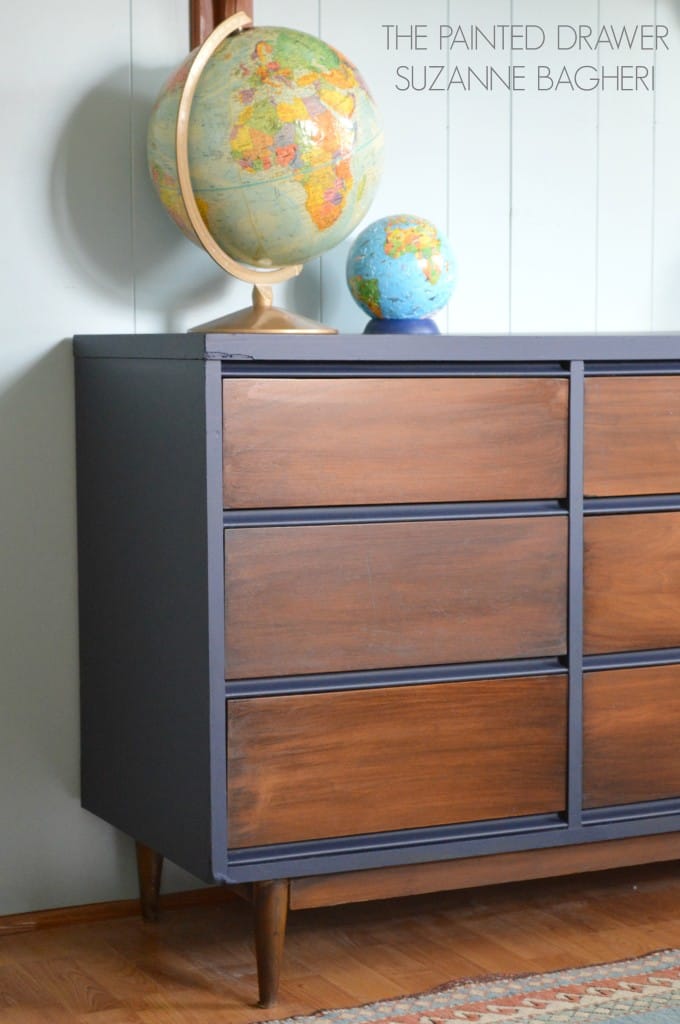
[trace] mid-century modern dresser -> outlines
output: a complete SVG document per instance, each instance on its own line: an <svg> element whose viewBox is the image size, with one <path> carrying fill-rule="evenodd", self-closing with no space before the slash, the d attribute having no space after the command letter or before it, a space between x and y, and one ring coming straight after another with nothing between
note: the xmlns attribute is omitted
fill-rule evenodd
<svg viewBox="0 0 680 1024"><path fill-rule="evenodd" d="M163 856L208 880L231 884L254 899L260 998L267 1005L276 998L287 910L304 907L676 858L680 845L680 335L499 337L190 335L77 337L76 352L83 805L136 839L144 912L153 917Z"/></svg>

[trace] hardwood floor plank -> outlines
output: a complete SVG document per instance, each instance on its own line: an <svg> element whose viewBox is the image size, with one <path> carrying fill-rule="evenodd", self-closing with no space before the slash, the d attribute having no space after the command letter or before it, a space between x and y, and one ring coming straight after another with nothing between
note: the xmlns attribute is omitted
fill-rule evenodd
<svg viewBox="0 0 680 1024"><path fill-rule="evenodd" d="M6 1012L12 1010L49 1007L54 1001L52 993L46 990L32 974L21 965L10 964L0 967L0 1012Z"/></svg>
<svg viewBox="0 0 680 1024"><path fill-rule="evenodd" d="M84 965L74 958L63 956L38 961L26 962L23 966L23 970L30 975L32 981L37 988L54 992L55 996L65 1009L74 1014L89 1014L121 1008L121 1002L108 989L101 987L88 972Z"/></svg>
<svg viewBox="0 0 680 1024"><path fill-rule="evenodd" d="M137 1014L130 1010L124 1007L109 1010L99 1011L93 1014L89 1013L85 1014L81 1014L74 1018L69 1018L72 1024L141 1024L141 1019Z"/></svg>
<svg viewBox="0 0 680 1024"><path fill-rule="evenodd" d="M552 914L549 910L534 907L531 912L531 920L538 935L547 935L551 941L558 944L568 958L570 967L596 961L601 952L602 942L599 934L591 927L583 925L579 927L578 923L567 914L563 915Z"/></svg>
<svg viewBox="0 0 680 1024"><path fill-rule="evenodd" d="M477 934L496 943L513 955L519 955L528 963L534 965L540 961L542 970L544 964L549 965L544 969L553 970L560 969L570 963L570 957L561 945L545 934L538 934L528 914L520 918L517 911L486 918L478 924L469 923L468 927Z"/></svg>
<svg viewBox="0 0 680 1024"><path fill-rule="evenodd" d="M38 932L0 935L0 1024L247 1024L422 991L459 979L506 973L528 973L631 957L680 944L680 874L673 863L601 873L387 901L294 912L290 918L279 1005L266 1011L257 1008L257 981L252 946L252 920L249 906L239 902L172 909L162 914L159 924L147 925L137 917L66 925Z"/></svg>
<svg viewBox="0 0 680 1024"><path fill-rule="evenodd" d="M34 1008L16 1008L4 1010L0 1009L0 1024L74 1024L74 1017L72 1013L64 1009L50 1008ZM88 1024L95 1024L91 1020ZM137 1024L133 1020L131 1024Z"/></svg>

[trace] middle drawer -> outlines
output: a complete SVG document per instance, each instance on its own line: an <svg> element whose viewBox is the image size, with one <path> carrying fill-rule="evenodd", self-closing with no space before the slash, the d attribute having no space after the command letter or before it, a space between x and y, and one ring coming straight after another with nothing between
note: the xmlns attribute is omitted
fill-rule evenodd
<svg viewBox="0 0 680 1024"><path fill-rule="evenodd" d="M235 679L563 655L566 649L567 551L567 516L470 520L227 529L225 533L226 641L226 679Z"/></svg>
<svg viewBox="0 0 680 1024"><path fill-rule="evenodd" d="M660 649L680 646L680 512L659 512L604 515L587 517L585 523L584 578L584 650L586 654L626 651Z"/></svg>

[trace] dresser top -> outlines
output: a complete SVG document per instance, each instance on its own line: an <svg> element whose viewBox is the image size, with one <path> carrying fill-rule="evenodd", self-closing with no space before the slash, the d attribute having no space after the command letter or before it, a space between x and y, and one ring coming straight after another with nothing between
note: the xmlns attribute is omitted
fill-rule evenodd
<svg viewBox="0 0 680 1024"><path fill-rule="evenodd" d="M575 360L638 360L651 361L680 359L680 332L657 332L652 333L493 335L359 335L215 334L78 335L74 339L75 358L118 358L204 360L227 360L237 362L366 362L370 363L411 362L549 362Z"/></svg>

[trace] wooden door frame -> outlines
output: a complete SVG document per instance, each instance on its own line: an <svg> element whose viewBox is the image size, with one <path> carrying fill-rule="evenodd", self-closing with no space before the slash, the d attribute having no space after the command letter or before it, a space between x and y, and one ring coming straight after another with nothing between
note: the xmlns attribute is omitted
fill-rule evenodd
<svg viewBox="0 0 680 1024"><path fill-rule="evenodd" d="M200 45L220 22L239 11L246 13L249 17L253 18L253 0L190 0L190 45L192 49Z"/></svg>

